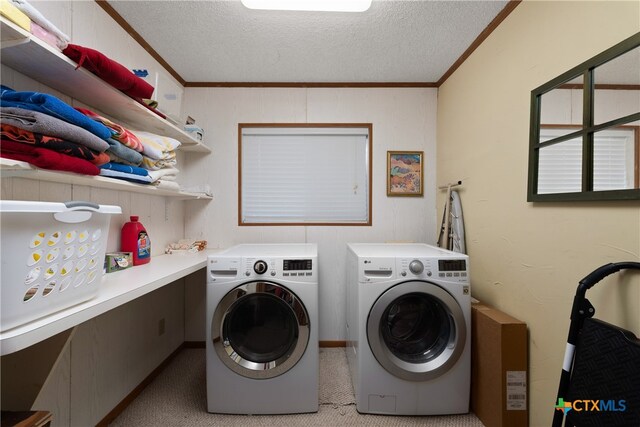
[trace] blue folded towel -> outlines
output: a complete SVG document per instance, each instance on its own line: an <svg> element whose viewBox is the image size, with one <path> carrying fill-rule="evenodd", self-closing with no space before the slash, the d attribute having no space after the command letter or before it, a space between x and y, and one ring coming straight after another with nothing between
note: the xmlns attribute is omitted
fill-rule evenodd
<svg viewBox="0 0 640 427"><path fill-rule="evenodd" d="M139 167L127 165L122 164L113 162L109 162L98 167L105 170L109 170L131 174L141 176L148 176L148 170Z"/></svg>
<svg viewBox="0 0 640 427"><path fill-rule="evenodd" d="M143 184L151 184L152 180L151 176L143 176L131 173L116 171L118 170L106 169L102 168L99 172L100 176L119 179L136 183Z"/></svg>
<svg viewBox="0 0 640 427"><path fill-rule="evenodd" d="M112 132L109 128L77 111L72 107L52 95L37 92L19 91L14 91L2 85L0 95L0 106L5 107L16 107L39 112L50 115L83 128L101 138L106 140L112 136Z"/></svg>

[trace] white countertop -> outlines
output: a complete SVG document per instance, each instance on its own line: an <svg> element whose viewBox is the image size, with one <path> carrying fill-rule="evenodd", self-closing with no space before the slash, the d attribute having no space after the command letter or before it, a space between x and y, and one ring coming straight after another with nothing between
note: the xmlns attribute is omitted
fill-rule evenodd
<svg viewBox="0 0 640 427"><path fill-rule="evenodd" d="M148 264L132 267L122 271L106 274L102 277L101 288L97 296L90 300L52 314L42 318L0 333L0 355L6 355L23 349L57 334L173 282L206 266L208 256L222 250L220 249L211 249L187 255L166 255L154 256Z"/></svg>

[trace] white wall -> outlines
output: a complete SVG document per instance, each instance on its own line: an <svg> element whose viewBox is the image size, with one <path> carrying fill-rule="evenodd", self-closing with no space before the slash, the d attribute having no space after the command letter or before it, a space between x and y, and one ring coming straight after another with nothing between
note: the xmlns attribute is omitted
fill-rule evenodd
<svg viewBox="0 0 640 427"><path fill-rule="evenodd" d="M640 2L599 1L595 2L523 1L440 88L438 98L438 178L439 182L463 179L461 194L466 226L467 246L471 261L473 296L526 322L529 328L529 398L531 427L548 426L552 416L568 331L570 309L578 282L596 267L611 262L640 259L640 202L526 203L530 94L534 89L640 30ZM609 277L586 294L597 310L596 317L640 333L640 275L628 273ZM445 198L439 197L439 207Z"/></svg>
<svg viewBox="0 0 640 427"><path fill-rule="evenodd" d="M215 200L208 204L190 203L186 213L186 232L188 236L206 239L211 247L229 247L238 243L297 242L317 243L319 252L320 340L341 340L345 339L346 246L347 242L377 242L405 240L432 243L436 241L435 176L436 89L366 89L186 88L185 93L185 112L196 119L196 123L205 129L205 143L213 149L213 155L200 158L192 157L185 163L192 181L200 180L211 184ZM318 226L314 227L298 226L238 227L238 137L237 133L238 123L373 123L373 223L371 227ZM385 176L387 150L424 151L425 169L425 195L419 198L387 197ZM187 329L186 340L204 340L204 316L202 312L202 330ZM204 295L204 286L200 289L187 289L197 295L188 298L195 300Z"/></svg>

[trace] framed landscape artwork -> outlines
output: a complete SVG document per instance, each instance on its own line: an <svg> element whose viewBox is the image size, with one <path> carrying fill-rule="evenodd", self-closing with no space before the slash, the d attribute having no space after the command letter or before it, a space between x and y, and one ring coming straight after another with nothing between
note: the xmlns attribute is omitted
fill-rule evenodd
<svg viewBox="0 0 640 427"><path fill-rule="evenodd" d="M387 151L387 196L423 196L423 178L424 174L423 167L423 151Z"/></svg>

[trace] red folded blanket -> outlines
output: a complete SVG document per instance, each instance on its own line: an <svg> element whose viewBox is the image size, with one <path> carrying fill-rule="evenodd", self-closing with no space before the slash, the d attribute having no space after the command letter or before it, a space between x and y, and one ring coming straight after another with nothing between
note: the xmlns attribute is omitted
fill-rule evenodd
<svg viewBox="0 0 640 427"><path fill-rule="evenodd" d="M27 162L40 168L53 170L66 171L89 175L99 175L99 168L86 160L70 156L44 148L36 147L2 138L0 141L0 157L2 157Z"/></svg>
<svg viewBox="0 0 640 427"><path fill-rule="evenodd" d="M100 52L96 50L73 44L69 44L62 52L71 59L78 63L78 67L82 66L102 79L106 82L130 96L136 98L151 98L154 88L144 80L138 77L131 71L117 62L112 60Z"/></svg>
<svg viewBox="0 0 640 427"><path fill-rule="evenodd" d="M15 127L15 126L4 123L0 123L0 134L3 139L7 139L16 142L28 144L38 147L46 148L60 153L86 160L98 166L110 162L109 154L104 153L98 153L85 146L69 141L60 138L44 135Z"/></svg>

